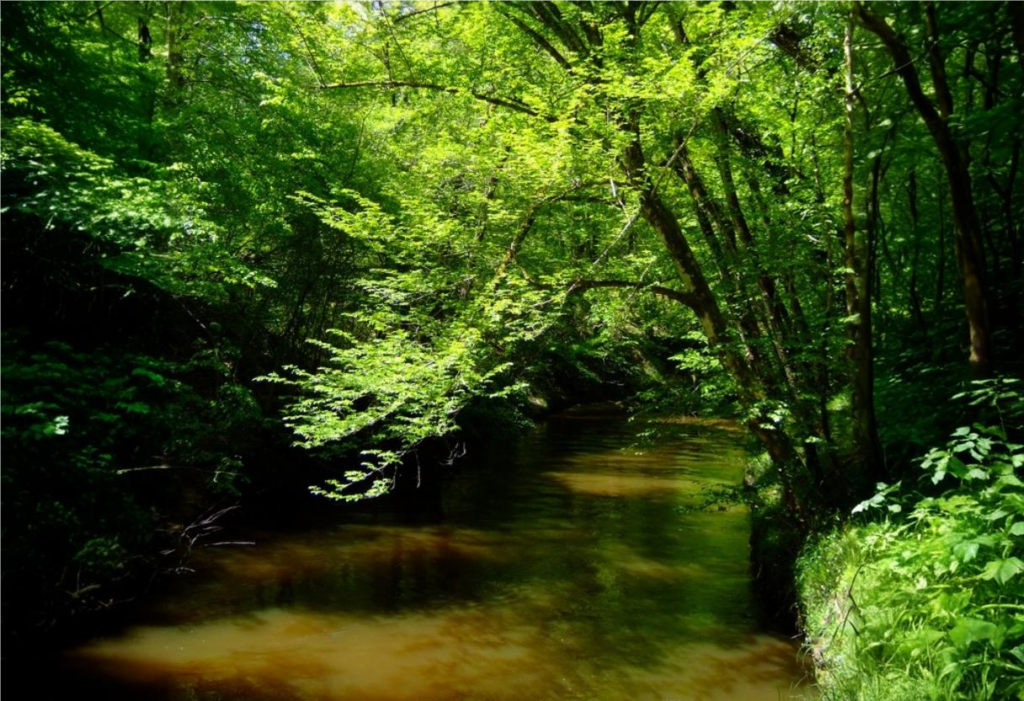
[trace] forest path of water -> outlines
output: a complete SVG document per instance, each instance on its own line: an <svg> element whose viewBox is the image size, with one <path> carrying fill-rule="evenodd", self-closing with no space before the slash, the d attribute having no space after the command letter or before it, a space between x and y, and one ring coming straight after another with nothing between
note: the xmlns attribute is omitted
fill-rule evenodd
<svg viewBox="0 0 1024 701"><path fill-rule="evenodd" d="M67 653L65 676L80 697L172 699L474 700L579 699L638 700L771 700L799 696L796 685L803 675L795 644L762 628L753 596L748 568L748 517L743 507L694 512L705 488L738 483L744 467L738 436L726 427L684 422L637 422L586 407L555 418L521 439L473 458L418 508L341 515L337 524L257 534L255 547L204 550L194 564L199 571L151 603L127 628Z"/></svg>

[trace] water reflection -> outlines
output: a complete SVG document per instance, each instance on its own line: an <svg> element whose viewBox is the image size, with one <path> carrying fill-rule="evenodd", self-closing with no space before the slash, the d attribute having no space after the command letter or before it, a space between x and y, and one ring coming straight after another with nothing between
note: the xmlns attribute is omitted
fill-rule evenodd
<svg viewBox="0 0 1024 701"><path fill-rule="evenodd" d="M82 652L80 659L95 669L140 684L164 685L171 679L205 697L353 699L516 699L621 698L766 699L765 691L793 672L793 646L765 636L752 636L726 650L713 643L686 643L662 650L657 664L598 666L586 657L588 642L574 637L571 629L555 621L548 624L527 621L520 608L500 607L457 608L436 614L414 614L366 619L275 609L187 628L140 628L119 639L98 643Z"/></svg>
<svg viewBox="0 0 1024 701"><path fill-rule="evenodd" d="M657 496L671 496L680 492L693 493L700 484L698 481L630 474L575 473L569 472L549 472L544 474L557 480L574 491L585 495L614 497Z"/></svg>
<svg viewBox="0 0 1024 701"><path fill-rule="evenodd" d="M542 632L525 624L507 607L464 607L433 614L414 613L385 617L351 617L296 610L265 609L243 617L224 619L187 628L138 628L125 637L96 644L81 654L91 666L139 682L162 683L169 675L188 682L198 691L226 694L241 680L249 680L258 692L268 681L274 697L295 698L380 699L513 698L515 693L531 696L558 682L558 675L541 650Z"/></svg>
<svg viewBox="0 0 1024 701"><path fill-rule="evenodd" d="M242 548L221 552L209 564L222 570L223 576L258 581L299 574L316 576L330 570L350 566L361 568L380 566L398 560L500 560L507 556L501 534L448 527L427 527L415 528L387 526L352 525L339 527L321 534L310 533L286 540L273 540L255 549Z"/></svg>
<svg viewBox="0 0 1024 701"><path fill-rule="evenodd" d="M575 413L527 437L514 450L502 449L455 476L428 514L380 513L330 528L262 535L254 548L207 552L198 564L201 571L139 616L138 625L74 651L67 659L67 675L87 697L181 699L481 699L787 699L801 674L793 644L759 631L747 570L747 519L742 508L710 513L682 511L705 484L736 482L743 471L734 436L711 425L628 423L620 419Z"/></svg>

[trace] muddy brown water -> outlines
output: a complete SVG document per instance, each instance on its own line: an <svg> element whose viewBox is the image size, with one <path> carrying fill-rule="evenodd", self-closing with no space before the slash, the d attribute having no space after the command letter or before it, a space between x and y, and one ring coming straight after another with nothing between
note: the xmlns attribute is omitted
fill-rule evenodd
<svg viewBox="0 0 1024 701"><path fill-rule="evenodd" d="M198 570L138 610L124 627L66 652L63 671L79 698L181 700L301 699L358 701L527 700L772 700L804 697L803 670L795 643L763 627L752 591L748 561L748 515L742 506L694 512L710 486L737 484L744 468L739 435L726 425L681 421L631 421L608 412L582 409L557 417L520 439L464 459L467 464L443 484L438 506L411 516L408 508L353 514L341 507L333 525L257 533L255 546L203 549L192 564Z"/></svg>

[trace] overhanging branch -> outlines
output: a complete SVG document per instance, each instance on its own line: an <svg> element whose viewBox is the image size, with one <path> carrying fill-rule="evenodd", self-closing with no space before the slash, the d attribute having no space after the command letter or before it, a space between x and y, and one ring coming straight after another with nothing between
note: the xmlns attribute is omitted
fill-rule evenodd
<svg viewBox="0 0 1024 701"><path fill-rule="evenodd" d="M336 83L319 86L321 90L355 89L362 88L383 88L387 89L404 88L422 89L448 93L453 95L467 94L479 100L531 116L538 117L550 122L557 121L555 117L544 115L521 101L513 98L506 98L494 96L465 88L415 81L382 80L380 81L361 81Z"/></svg>

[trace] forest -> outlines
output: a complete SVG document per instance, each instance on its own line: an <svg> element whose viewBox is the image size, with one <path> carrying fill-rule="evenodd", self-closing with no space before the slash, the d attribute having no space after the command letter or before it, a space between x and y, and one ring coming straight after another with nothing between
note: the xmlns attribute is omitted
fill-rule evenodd
<svg viewBox="0 0 1024 701"><path fill-rule="evenodd" d="M54 655L122 622L161 591L201 589L204 557L255 558L252 534L305 512L321 520L405 518L471 483L480 451L505 450L570 408L613 402L624 425L652 427L623 442L668 447L672 417L726 426L743 468L700 494L694 512L738 515L742 563L768 627L798 638L799 692L827 699L1024 699L1024 188L1020 182L1024 102L1024 2L441 1L295 2L19 1L2 5L2 517L4 673L11 691L21 668L55 676ZM719 689L720 696L687 696L686 687L650 697L590 670L590 686L517 688L466 677L463 690L418 698L775 698ZM355 692L338 687L190 687L166 698L407 698ZM527 526L511 495L534 474L510 468L474 497ZM606 597L639 585L611 568L589 583L604 608L639 606ZM690 506L649 509L640 530L692 523ZM623 636L580 614L565 624L579 639ZM642 591L668 598L681 579L647 568ZM629 647L637 668L659 676L668 653ZM605 519L624 517L607 492L589 504ZM640 568L619 542L607 566ZM435 575L462 580L477 561ZM558 472L569 489L597 484Z"/></svg>

